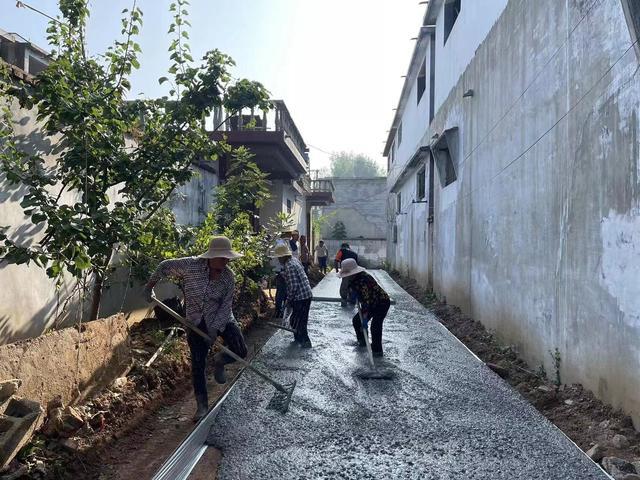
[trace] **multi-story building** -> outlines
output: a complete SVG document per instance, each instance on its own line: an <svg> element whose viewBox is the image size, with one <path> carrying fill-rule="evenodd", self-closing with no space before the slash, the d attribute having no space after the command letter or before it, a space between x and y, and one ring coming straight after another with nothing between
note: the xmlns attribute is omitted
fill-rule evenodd
<svg viewBox="0 0 640 480"><path fill-rule="evenodd" d="M603 399L640 417L640 358L637 347L640 341L640 99L638 29L640 25L640 4L626 0L533 0L431 0L427 6L385 149L388 160L388 257L392 266L413 277L448 302L456 304L510 344L515 345L533 367L543 363L549 372L554 369L549 351L560 350L562 381L582 383Z"/></svg>
<svg viewBox="0 0 640 480"><path fill-rule="evenodd" d="M265 225L278 213L291 214L295 228L308 238L312 238L311 207L333 204L333 183L328 179L311 179L310 172L309 150L284 101L272 100L273 109L260 115L251 112L228 115L219 108L214 114L213 124L217 127L211 134L212 139L219 141L223 139L233 147L244 146L254 155L252 159L261 170L269 174L272 197L259 211L255 212L256 226ZM220 183L225 181L228 160L223 158L218 162Z"/></svg>

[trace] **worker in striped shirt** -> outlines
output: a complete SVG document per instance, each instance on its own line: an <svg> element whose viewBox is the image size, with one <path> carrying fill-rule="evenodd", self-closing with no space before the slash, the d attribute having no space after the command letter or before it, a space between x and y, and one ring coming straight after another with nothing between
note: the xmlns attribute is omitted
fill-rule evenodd
<svg viewBox="0 0 640 480"><path fill-rule="evenodd" d="M221 335L226 346L238 356L245 358L247 354L247 348L241 330L234 317L232 307L235 285L234 274L227 265L229 261L243 256L232 250L231 242L226 236L213 237L208 251L197 257L188 257L162 261L145 287L145 295L148 301L152 301L153 288L161 280L168 279L179 285L184 292L186 315L187 321L207 334L214 340ZM208 413L208 398L206 380L206 361L211 345L204 339L190 330L186 335L191 354L192 381L197 405L194 421L198 421ZM226 383L225 364L231 363L235 360L226 354L218 353L215 357L214 379L219 383Z"/></svg>
<svg viewBox="0 0 640 480"><path fill-rule="evenodd" d="M287 245L277 245L274 251L274 255L284 267L284 275L286 284L287 296L287 304L291 307L292 311L290 322L291 327L295 330L294 339L302 348L311 348L312 344L309 338L307 327L312 296L312 292L311 287L303 266L299 260L292 256L292 252Z"/></svg>

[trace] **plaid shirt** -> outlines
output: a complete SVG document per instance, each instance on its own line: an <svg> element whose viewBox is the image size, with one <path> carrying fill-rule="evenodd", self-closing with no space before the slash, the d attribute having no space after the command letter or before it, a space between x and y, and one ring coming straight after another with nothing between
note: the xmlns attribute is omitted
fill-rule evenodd
<svg viewBox="0 0 640 480"><path fill-rule="evenodd" d="M158 267L149 280L155 284L162 279L168 279L177 283L181 286L185 297L186 317L196 327L204 317L209 334L224 331L227 324L235 321L232 310L232 306L235 282L233 273L228 267L224 269L217 280L211 280L209 276L208 260L195 257L188 257L172 260L166 260L160 263Z"/></svg>
<svg viewBox="0 0 640 480"><path fill-rule="evenodd" d="M284 265L284 272L287 289L287 302L305 300L312 298L312 292L308 278L300 261L297 258L293 257Z"/></svg>

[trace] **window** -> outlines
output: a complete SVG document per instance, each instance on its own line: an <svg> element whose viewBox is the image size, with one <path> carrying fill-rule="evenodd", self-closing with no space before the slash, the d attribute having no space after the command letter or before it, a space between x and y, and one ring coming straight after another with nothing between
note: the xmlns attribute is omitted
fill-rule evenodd
<svg viewBox="0 0 640 480"><path fill-rule="evenodd" d="M402 205L401 192L398 192L396 195L396 213L401 213Z"/></svg>
<svg viewBox="0 0 640 480"><path fill-rule="evenodd" d="M393 243L397 243L398 241L398 232L397 225L394 225L393 228Z"/></svg>
<svg viewBox="0 0 640 480"><path fill-rule="evenodd" d="M417 103L419 104L424 93L426 89L426 58L423 63L417 78Z"/></svg>
<svg viewBox="0 0 640 480"><path fill-rule="evenodd" d="M400 123L398 127L398 131L397 136L398 134L398 138L397 142L398 146L401 144L402 140L402 123Z"/></svg>
<svg viewBox="0 0 640 480"><path fill-rule="evenodd" d="M446 44L448 38L451 32L459 14L461 9L461 0L447 0L445 4L444 11L444 44Z"/></svg>
<svg viewBox="0 0 640 480"><path fill-rule="evenodd" d="M392 143L389 153L390 161L391 164L393 164L395 159L395 143L396 142Z"/></svg>
<svg viewBox="0 0 640 480"><path fill-rule="evenodd" d="M292 213L292 203L290 199L287 199L287 213L290 214Z"/></svg>
<svg viewBox="0 0 640 480"><path fill-rule="evenodd" d="M444 132L435 143L432 148L435 158L441 184L443 188L457 180L457 164L456 160L457 156L458 134L458 128L452 128Z"/></svg>
<svg viewBox="0 0 640 480"><path fill-rule="evenodd" d="M423 200L426 195L426 181L425 168L424 166L418 171L416 180L417 182L417 188L416 192L417 200Z"/></svg>

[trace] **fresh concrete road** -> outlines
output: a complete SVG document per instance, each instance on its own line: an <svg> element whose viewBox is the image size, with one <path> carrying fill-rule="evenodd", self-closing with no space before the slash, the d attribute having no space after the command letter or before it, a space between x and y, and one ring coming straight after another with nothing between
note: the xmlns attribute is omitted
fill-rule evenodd
<svg viewBox="0 0 640 480"><path fill-rule="evenodd" d="M353 373L366 364L366 353L355 347L351 323L352 312L341 308L339 303L313 302L309 325L314 349L302 350L291 344L291 335L281 331L269 341L254 363L282 381L298 380L289 411L286 415L266 408L274 389L246 371L223 405L209 435L208 444L222 449L223 457L219 473L221 479L542 479L584 480L610 478L558 430L540 415L513 390L478 360L425 309L382 272L375 271L375 275L396 301L385 322L384 337L385 359L381 362L396 372L394 380L362 380ZM337 296L339 281L333 273L315 289L316 296Z"/></svg>

